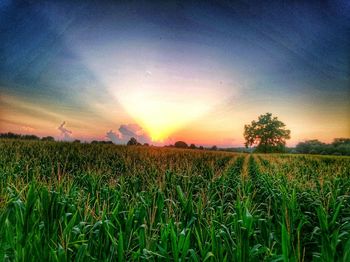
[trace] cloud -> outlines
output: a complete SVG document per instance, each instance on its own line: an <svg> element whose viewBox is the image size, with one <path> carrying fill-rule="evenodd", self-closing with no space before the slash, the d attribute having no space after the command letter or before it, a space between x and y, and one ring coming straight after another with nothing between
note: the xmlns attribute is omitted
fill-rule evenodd
<svg viewBox="0 0 350 262"><path fill-rule="evenodd" d="M61 132L61 133L60 137L65 141L71 141L72 139L71 134L72 136L72 131L69 130L64 127L65 123L66 124L65 120L58 128Z"/></svg>
<svg viewBox="0 0 350 262"><path fill-rule="evenodd" d="M110 139L110 141L111 141L115 144L122 144L124 143L123 138L122 140L119 133L112 132L114 131L112 130L110 130L110 131L106 133L106 137Z"/></svg>
<svg viewBox="0 0 350 262"><path fill-rule="evenodd" d="M106 133L107 138L109 138L113 143L118 144L126 144L130 139L132 137L136 138L138 142L142 143L149 143L151 142L151 138L143 128L137 124L123 124L119 127L118 131L114 132L113 129Z"/></svg>
<svg viewBox="0 0 350 262"><path fill-rule="evenodd" d="M137 132L139 131L138 126L132 125L134 124L131 124L127 125L121 125L118 130L119 130L119 132L123 135L121 136L130 137L137 136Z"/></svg>

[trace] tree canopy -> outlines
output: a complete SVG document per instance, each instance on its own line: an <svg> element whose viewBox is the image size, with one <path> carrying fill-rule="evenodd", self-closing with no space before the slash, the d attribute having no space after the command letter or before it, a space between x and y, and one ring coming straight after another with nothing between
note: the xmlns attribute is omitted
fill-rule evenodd
<svg viewBox="0 0 350 262"><path fill-rule="evenodd" d="M176 142L175 142L174 146L177 148L188 148L187 142L186 144L184 141L178 141Z"/></svg>
<svg viewBox="0 0 350 262"><path fill-rule="evenodd" d="M279 152L284 151L286 140L290 138L290 130L285 129L285 125L283 122L279 121L277 117L273 117L271 113L267 113L259 116L258 121L252 121L250 125L245 125L244 128L245 147L256 145L256 151L265 153L270 152Z"/></svg>
<svg viewBox="0 0 350 262"><path fill-rule="evenodd" d="M135 139L137 138L131 137L129 141L128 140L127 145L138 145L139 144L137 140Z"/></svg>
<svg viewBox="0 0 350 262"><path fill-rule="evenodd" d="M44 141L54 141L55 140L54 137L50 136L45 136L47 137L42 137L41 140Z"/></svg>
<svg viewBox="0 0 350 262"><path fill-rule="evenodd" d="M350 138L335 138L333 142L331 144L327 144L315 139L313 140L308 140L297 144L295 150L299 153L307 154L338 155L350 155Z"/></svg>
<svg viewBox="0 0 350 262"><path fill-rule="evenodd" d="M40 138L39 137L35 135L31 135L27 134L25 135L17 134L10 132L6 133L2 133L0 134L0 138L15 139L32 140L40 140Z"/></svg>
<svg viewBox="0 0 350 262"><path fill-rule="evenodd" d="M195 144L191 143L193 144L190 144L189 148L192 149L196 149L196 148Z"/></svg>

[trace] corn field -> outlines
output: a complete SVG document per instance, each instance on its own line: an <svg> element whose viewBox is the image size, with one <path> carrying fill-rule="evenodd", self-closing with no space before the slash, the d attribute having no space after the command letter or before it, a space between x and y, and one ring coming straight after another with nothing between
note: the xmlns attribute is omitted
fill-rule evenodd
<svg viewBox="0 0 350 262"><path fill-rule="evenodd" d="M226 261L350 261L350 158L331 156L235 154L235 153L134 146L126 146L9 140L2 139L0 143L0 261Z"/></svg>

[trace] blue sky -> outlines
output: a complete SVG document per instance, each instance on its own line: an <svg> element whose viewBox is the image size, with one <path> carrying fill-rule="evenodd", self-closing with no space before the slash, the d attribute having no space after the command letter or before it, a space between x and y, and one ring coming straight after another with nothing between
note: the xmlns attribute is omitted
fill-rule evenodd
<svg viewBox="0 0 350 262"><path fill-rule="evenodd" d="M350 111L349 70L350 39L350 4L346 1L326 1L321 3L316 1L274 1L270 2L238 1L234 3L223 1L164 2L144 1L61 2L47 1L8 1L1 2L0 9L0 90L1 94L0 115L1 131L14 131L58 135L57 126L65 120L75 136L83 139L104 138L107 131L113 130L118 137L123 138L119 131L121 125L138 124L146 135L162 142L182 139L200 144L242 145L243 126L267 111L277 115L292 131L292 144L305 139L316 138L327 141L337 136L350 136L349 115Z"/></svg>

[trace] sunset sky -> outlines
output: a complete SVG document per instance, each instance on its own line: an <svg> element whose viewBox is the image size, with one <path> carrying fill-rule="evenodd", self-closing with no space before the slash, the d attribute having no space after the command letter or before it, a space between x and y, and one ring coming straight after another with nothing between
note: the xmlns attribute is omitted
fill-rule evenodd
<svg viewBox="0 0 350 262"><path fill-rule="evenodd" d="M329 143L334 137L350 137L350 1L333 0L321 4L316 1L277 1L268 3L248 1L193 1L180 2L129 1L16 1L0 1L0 132L28 133L42 136L51 135L59 139L69 138L87 140L100 139L123 143L133 135L141 141L162 144L181 140L199 145L243 146L243 127L261 114L270 112L284 122L291 131L291 138L286 145L292 146L305 139L317 139ZM72 132L66 136L57 128L65 121L64 128Z"/></svg>

